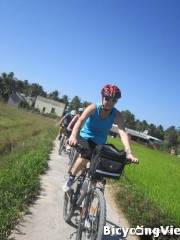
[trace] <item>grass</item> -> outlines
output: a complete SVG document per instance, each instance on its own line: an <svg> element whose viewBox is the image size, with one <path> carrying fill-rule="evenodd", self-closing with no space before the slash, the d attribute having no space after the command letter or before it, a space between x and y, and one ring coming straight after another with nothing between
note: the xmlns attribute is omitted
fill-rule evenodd
<svg viewBox="0 0 180 240"><path fill-rule="evenodd" d="M3 154L11 150L14 146L20 142L22 142L28 138L32 136L36 136L37 135L42 131L43 131L43 123L41 126L40 122L45 122L44 118L39 116L40 115L33 115L33 114L29 112L25 112L22 110L17 110L13 108L8 107L0 102L0 154ZM49 120L50 121L45 121L48 122L53 122Z"/></svg>
<svg viewBox="0 0 180 240"><path fill-rule="evenodd" d="M153 150L139 144L133 144L132 147L134 154L138 157L140 161L140 165L135 165L127 166L125 170L125 176L117 182L115 184L116 187L119 187L119 191L117 198L121 205L124 206L124 209L129 217L131 222L135 225L145 224L146 226L161 225L168 225L173 224L179 227L180 223L180 189L179 185L180 179L180 160L179 158L157 150ZM115 145L119 148L123 147L118 139L109 138L109 142L113 143Z"/></svg>
<svg viewBox="0 0 180 240"><path fill-rule="evenodd" d="M48 158L49 153L52 148L52 141L57 134L57 129L55 128L55 124L53 120L47 119L35 114L7 107L6 105L0 104L0 147L1 151L0 158L0 232L0 239L6 239L17 220L27 208L28 204L34 200L38 193L40 187L39 176L42 173L48 168Z"/></svg>

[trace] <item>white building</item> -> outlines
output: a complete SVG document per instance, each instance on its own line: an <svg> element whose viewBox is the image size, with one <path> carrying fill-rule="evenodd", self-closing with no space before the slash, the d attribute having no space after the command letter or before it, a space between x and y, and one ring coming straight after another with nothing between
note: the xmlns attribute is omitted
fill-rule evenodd
<svg viewBox="0 0 180 240"><path fill-rule="evenodd" d="M37 96L35 103L35 104L34 108L40 110L40 112L45 114L46 113L50 113L55 114L59 116L62 116L66 105L65 104L65 103L60 102L46 98L45 97Z"/></svg>
<svg viewBox="0 0 180 240"><path fill-rule="evenodd" d="M127 128L125 129L128 134L132 140L154 146L160 146L163 142L163 141L150 135L148 135L148 131L146 130L143 132L138 131ZM114 135L118 134L118 132L117 125L113 124L113 125L110 132L116 134Z"/></svg>
<svg viewBox="0 0 180 240"><path fill-rule="evenodd" d="M22 102L26 102L26 98L25 100L24 95L18 92L13 92L9 97L8 101L8 105L10 105L16 107L14 106L18 107L18 105Z"/></svg>

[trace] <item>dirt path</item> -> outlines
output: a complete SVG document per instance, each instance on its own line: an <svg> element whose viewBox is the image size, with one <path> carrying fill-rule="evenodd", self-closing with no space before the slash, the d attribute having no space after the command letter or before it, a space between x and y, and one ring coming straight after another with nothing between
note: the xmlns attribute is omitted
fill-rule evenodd
<svg viewBox="0 0 180 240"><path fill-rule="evenodd" d="M76 229L70 226L64 222L63 217L63 192L61 188L64 182L67 168L67 156L58 156L59 141L56 139L54 143L54 148L50 156L49 166L49 170L41 177L41 186L42 188L41 193L36 202L29 209L29 213L25 215L13 231L8 240L60 240L75 239L75 233ZM120 227L129 227L127 222L122 214L117 211L116 207L112 198L108 190L108 185L107 188L106 194L107 204L107 225L114 225ZM104 236L102 240L116 240L123 239L118 236ZM127 239L137 239L129 235Z"/></svg>

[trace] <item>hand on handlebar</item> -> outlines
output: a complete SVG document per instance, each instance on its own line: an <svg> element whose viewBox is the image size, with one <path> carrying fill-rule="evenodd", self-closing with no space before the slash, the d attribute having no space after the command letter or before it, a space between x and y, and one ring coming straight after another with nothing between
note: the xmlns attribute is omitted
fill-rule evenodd
<svg viewBox="0 0 180 240"><path fill-rule="evenodd" d="M129 161L131 163L139 164L139 160L131 153L127 153L126 157Z"/></svg>
<svg viewBox="0 0 180 240"><path fill-rule="evenodd" d="M77 145L77 138L71 135L69 139L68 138L68 142L70 146L74 146Z"/></svg>

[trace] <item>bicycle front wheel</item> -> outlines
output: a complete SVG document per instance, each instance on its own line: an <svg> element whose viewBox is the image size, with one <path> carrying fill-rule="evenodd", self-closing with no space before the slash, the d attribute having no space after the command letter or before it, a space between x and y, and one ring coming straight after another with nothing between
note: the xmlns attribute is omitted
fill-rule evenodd
<svg viewBox="0 0 180 240"><path fill-rule="evenodd" d="M98 189L94 189L96 190L92 190L90 194L86 197L84 204L81 211L81 215L79 224L76 237L76 240L89 240L87 239L96 240L101 240L103 235L104 226L106 222L106 206L105 199L103 193Z"/></svg>

